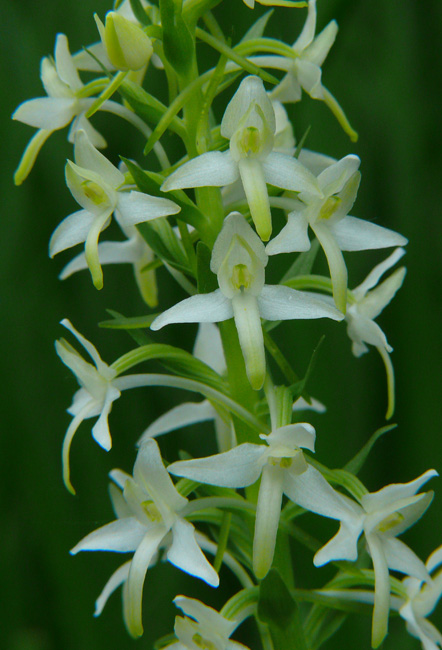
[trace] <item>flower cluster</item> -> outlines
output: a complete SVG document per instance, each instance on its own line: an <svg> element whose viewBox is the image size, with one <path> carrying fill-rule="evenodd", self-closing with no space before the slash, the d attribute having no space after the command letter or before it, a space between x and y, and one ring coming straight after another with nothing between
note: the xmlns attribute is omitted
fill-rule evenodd
<svg viewBox="0 0 442 650"><path fill-rule="evenodd" d="M203 399L179 403L158 418L140 425L133 476L118 468L111 471L110 494L116 519L88 534L70 552L107 551L132 554L112 575L97 600L95 614L100 615L111 593L122 586L124 622L132 637L143 634L142 599L148 569L162 560L216 588L222 564L232 572L241 586L219 612L192 598L177 596L174 601L185 616L176 618L174 632L160 646L177 650L248 650L230 637L244 620L254 616L265 648L290 650L297 636L300 647L319 647L326 636L314 605L349 613L352 600L372 605L372 647L377 648L387 635L389 614L395 610L406 622L408 631L428 650L442 646L442 636L428 619L442 594L441 548L432 553L426 564L398 537L422 517L434 495L420 490L438 471L429 470L411 482L392 484L370 493L356 475L380 433L375 435L344 469L331 470L315 458L316 429L299 412L327 410L309 392L310 367L300 379L272 334L281 321L328 319L345 324L356 358L374 346L382 357L387 373L387 420L394 413L394 374L386 335L375 321L402 285L406 271L402 266L384 277L405 254L406 237L372 221L351 216L361 179L359 156L350 153L339 160L297 144L284 104L300 101L303 91L327 105L352 141L358 138L338 102L322 83L322 66L338 33L335 20L316 35L316 0L262 0L260 4L308 8L304 27L292 45L264 36L270 14L259 18L237 45L228 44L212 11L219 2L159 0L159 8L145 0L123 1L102 19L95 15L100 41L71 56L66 35L57 35L54 58L43 58L40 77L48 97L26 100L12 117L38 129L27 147L14 177L18 185L26 179L44 142L55 131L71 124L68 138L73 144L73 160L66 161L66 184L81 209L61 220L49 242L50 257L84 244L59 274L62 280L87 267L97 290L103 288L103 264L131 263L144 302L162 312L130 318L115 315L111 326L135 331L136 346L108 366L95 347L66 319L61 322L87 352L91 364L65 338L56 341L56 352L80 384L67 411L72 417L62 445L63 480L73 493L69 460L72 440L84 420L95 418L91 436L107 452L112 446L109 418L113 405L127 389L157 386L195 392ZM98 110L114 113L140 130L145 153L155 151L157 167L145 169L125 154L118 167L98 150L107 144L90 121ZM203 422L215 423L214 454L196 459L187 454L164 462L157 437ZM323 589L293 589L290 540L313 549L312 567L335 563L337 574ZM356 288L350 290L345 252L394 248ZM199 323L193 352L155 341L156 332L166 324ZM306 513L339 521L339 531L324 545L312 538ZM162 266L188 295L174 304L158 294L155 271ZM157 98L147 71L154 64L168 85L169 107ZM159 140L168 131L187 152L171 165L166 145ZM267 284L276 256L291 255L292 266L286 274ZM199 40L220 54L216 67L207 70L199 59ZM98 241L113 218L123 234L123 240ZM324 252L330 276L311 273L319 248ZM132 368L155 359L167 372L133 372ZM216 97L225 91L231 93L218 122ZM310 613L298 612L296 600L312 602ZM105 74L83 84L80 72Z"/></svg>

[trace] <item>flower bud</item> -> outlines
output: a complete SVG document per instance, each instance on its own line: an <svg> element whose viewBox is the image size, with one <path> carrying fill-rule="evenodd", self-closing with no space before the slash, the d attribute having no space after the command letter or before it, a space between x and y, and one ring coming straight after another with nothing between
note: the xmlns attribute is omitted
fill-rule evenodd
<svg viewBox="0 0 442 650"><path fill-rule="evenodd" d="M140 26L134 23L115 12L111 11L106 14L105 26L96 14L94 16L100 35L103 44L106 50L107 55L112 64L120 71L139 70L148 63L153 52L153 48L149 37L145 34Z"/></svg>

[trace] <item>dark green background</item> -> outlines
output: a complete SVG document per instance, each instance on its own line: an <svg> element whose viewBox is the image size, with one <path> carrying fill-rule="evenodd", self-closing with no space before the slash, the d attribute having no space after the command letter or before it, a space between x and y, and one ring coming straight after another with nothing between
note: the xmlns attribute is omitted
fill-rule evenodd
<svg viewBox="0 0 442 650"><path fill-rule="evenodd" d="M71 254L51 262L46 255L49 236L63 217L78 208L63 183L64 158L72 155L64 131L51 136L26 184L15 189L11 175L33 130L8 119L21 100L43 95L39 78L39 58L53 51L56 31L68 34L73 52L96 38L92 12L104 15L106 2L1 0L2 20L0 25L2 110L1 267L0 279L2 387L0 575L1 584L0 647L9 650L119 650L133 647L121 621L119 595L114 595L99 620L92 619L93 602L120 559L110 554L85 554L72 559L67 552L86 533L112 519L106 489L106 473L117 464L129 472L134 461L134 441L155 413L162 412L180 396L148 390L125 394L110 415L115 448L107 455L91 442L89 423L82 426L73 444L73 479L79 495L71 498L61 483L60 447L69 419L65 412L76 386L73 378L56 357L52 341L63 333L58 321L67 316L89 338L97 343L104 359L110 362L133 345L125 335L96 329L108 306L131 316L145 311L135 289L130 269L105 268L105 290L96 293L85 272L60 284L56 276ZM337 96L361 137L355 146L349 142L323 104L306 99L292 110L298 137L311 122L309 147L337 157L353 152L362 157L362 183L354 214L400 231L410 239L405 260L409 271L402 291L379 320L395 350L398 428L378 445L362 477L372 491L392 481L409 481L430 467L442 471L442 410L441 274L442 236L440 201L442 178L440 114L442 3L411 0L318 1L320 27L336 16L341 30L324 68L324 84ZM331 466L343 465L382 422L385 409L385 380L382 362L375 351L358 360L352 357L344 326L319 322L311 324L284 324L279 331L281 345L301 373L305 370L311 351L323 330L327 335L310 391L328 405L328 414L317 419L317 457ZM148 573L144 603L146 635L135 645L148 649L156 636L172 630L174 609L170 602L177 593L201 594L218 606L226 596L202 587L165 564ZM442 540L440 480L432 481L438 493L426 517L405 538L424 559ZM117 119L95 117L112 146L109 154L115 162L117 152L143 161L137 134ZM270 21L270 34L292 41L304 19L305 11L282 11ZM235 43L254 14L239 0L231 0L223 22ZM355 647L348 634L363 634L360 648L369 648L369 618L349 622L328 648ZM359 283L385 253L348 254L351 287ZM385 649L419 647L405 635L401 621L394 621ZM191 438L195 454L210 451L211 435ZM161 306L171 305L183 295L173 287ZM312 558L303 552L295 556L299 573ZM164 455L172 455L176 438L162 441ZM180 328L169 328L160 339L172 341ZM331 535L337 524L327 521L323 535ZM324 568L314 574L318 585L328 574ZM187 348L196 328L186 325Z"/></svg>

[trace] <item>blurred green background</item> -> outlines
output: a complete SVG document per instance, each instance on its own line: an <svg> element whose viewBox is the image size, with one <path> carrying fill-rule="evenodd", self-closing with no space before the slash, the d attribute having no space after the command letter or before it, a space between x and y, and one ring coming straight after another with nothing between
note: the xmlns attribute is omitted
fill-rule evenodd
<svg viewBox="0 0 442 650"><path fill-rule="evenodd" d="M106 307L134 316L145 312L129 268L105 268L105 288L98 294L84 272L60 284L56 276L71 254L51 262L46 254L49 237L62 218L78 208L64 185L64 160L72 156L65 130L53 135L43 149L31 175L22 187L14 188L11 177L33 129L8 120L18 103L43 94L39 78L39 58L52 52L57 31L68 34L72 52L97 39L92 13L105 14L107 2L1 0L2 20L0 25L2 110L2 200L0 276L2 389L0 578L1 582L0 647L9 650L116 650L135 647L150 649L156 636L172 631L174 610L171 600L178 593L203 596L217 607L236 583L223 574L227 588L214 592L165 565L148 572L144 597L145 636L135 643L127 636L121 619L119 595L113 595L100 619L92 619L93 602L120 559L111 554L84 554L72 559L67 551L87 533L112 518L106 487L106 473L116 465L130 472L135 457L134 442L151 419L183 397L174 393L165 395L155 390L131 391L115 404L111 417L114 447L108 455L91 442L89 423L83 425L73 443L72 468L77 497L70 497L61 482L60 447L70 417L65 412L76 386L73 378L56 356L52 342L63 334L59 321L66 316L97 346L107 362L133 346L126 334L100 330L95 325L106 317ZM371 491L389 482L410 480L432 466L442 472L442 361L441 312L442 224L440 204L442 178L441 81L442 4L436 0L423 3L412 0L319 0L319 28L335 16L341 31L324 67L323 82L341 102L361 139L352 146L324 105L307 99L291 110L298 138L311 123L308 147L338 157L353 152L362 158L362 183L354 214L399 231L410 239L405 260L409 272L402 290L379 320L393 346L397 385L396 429L378 444L362 475ZM352 357L345 327L319 321L312 324L285 324L279 329L280 343L300 374L305 371L312 349L325 329L327 335L310 391L328 406L328 414L317 419L317 457L330 466L342 466L385 420L385 379L383 365L375 350L358 360ZM405 538L424 559L442 540L442 499L439 479L432 481L437 493L430 511ZM95 122L112 145L108 154L115 163L118 152L143 162L138 134L117 119L97 115ZM259 5L253 15L240 0L231 0L224 15L215 10L235 43L253 18L264 12ZM304 20L305 11L276 11L268 33L292 42ZM360 648L369 648L369 618L350 621L326 648L354 647L347 639L357 639ZM347 254L352 288L387 252ZM418 648L418 642L405 636L402 622L395 620L384 648ZM189 434L194 453L210 453L213 437L200 428ZM164 308L184 296L173 286L161 304ZM302 551L294 557L301 575L312 557ZM178 343L178 328L171 328L158 339ZM165 455L174 453L177 437L161 442ZM185 345L190 350L196 327L185 326ZM319 585L329 573L324 568L314 577ZM331 535L337 524L328 521L323 535ZM160 273L161 287L169 280ZM275 280L281 271L272 266Z"/></svg>

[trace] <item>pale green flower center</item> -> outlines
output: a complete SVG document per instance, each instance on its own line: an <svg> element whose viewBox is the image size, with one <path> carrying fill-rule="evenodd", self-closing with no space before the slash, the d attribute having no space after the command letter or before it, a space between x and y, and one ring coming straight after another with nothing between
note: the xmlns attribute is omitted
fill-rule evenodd
<svg viewBox="0 0 442 650"><path fill-rule="evenodd" d="M255 155L259 154L262 147L262 143L259 130L256 127L250 126L244 128L241 133L238 139L238 147L246 157L251 154Z"/></svg>
<svg viewBox="0 0 442 650"><path fill-rule="evenodd" d="M331 218L338 208L342 200L338 197L334 197L332 196L327 199L322 206L318 215L318 219L327 220Z"/></svg>
<svg viewBox="0 0 442 650"><path fill-rule="evenodd" d="M159 510L155 504L151 501L145 501L141 504L144 511L148 517L152 522L162 522L162 516Z"/></svg>
<svg viewBox="0 0 442 650"><path fill-rule="evenodd" d="M232 268L231 282L233 286L237 289L241 290L242 288L246 289L249 288L253 279L251 274L249 270L246 265L242 264L237 264Z"/></svg>
<svg viewBox="0 0 442 650"><path fill-rule="evenodd" d="M392 513L380 522L377 527L379 532L385 533L394 528L401 523L404 519L404 515L400 513Z"/></svg>
<svg viewBox="0 0 442 650"><path fill-rule="evenodd" d="M204 650L216 650L216 646L210 641L201 636L201 634L197 633L193 635L192 640L198 648L200 648Z"/></svg>
<svg viewBox="0 0 442 650"><path fill-rule="evenodd" d="M81 185L85 196L95 204L98 205L102 204L108 201L108 197L105 191L96 182L89 180L84 180Z"/></svg>

